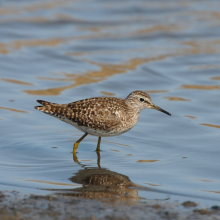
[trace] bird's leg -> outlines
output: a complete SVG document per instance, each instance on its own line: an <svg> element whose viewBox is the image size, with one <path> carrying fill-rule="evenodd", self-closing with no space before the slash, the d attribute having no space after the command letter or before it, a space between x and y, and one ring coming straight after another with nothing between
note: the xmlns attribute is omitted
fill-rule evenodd
<svg viewBox="0 0 220 220"><path fill-rule="evenodd" d="M100 162L101 158L100 155L100 151L96 151L97 155L97 164L100 169L101 169Z"/></svg>
<svg viewBox="0 0 220 220"><path fill-rule="evenodd" d="M87 133L85 133L79 140L74 143L73 150L73 154L76 154L76 151L80 142L89 134Z"/></svg>
<svg viewBox="0 0 220 220"><path fill-rule="evenodd" d="M99 137L97 146L96 151L96 152L100 152L100 149L101 137Z"/></svg>
<svg viewBox="0 0 220 220"><path fill-rule="evenodd" d="M76 153L73 153L73 158L74 162L80 164L76 155Z"/></svg>

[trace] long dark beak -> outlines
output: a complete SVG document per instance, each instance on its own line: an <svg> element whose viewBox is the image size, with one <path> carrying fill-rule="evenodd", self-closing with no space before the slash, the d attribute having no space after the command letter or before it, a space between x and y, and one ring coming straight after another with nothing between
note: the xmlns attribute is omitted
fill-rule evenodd
<svg viewBox="0 0 220 220"><path fill-rule="evenodd" d="M151 106L152 109L155 109L164 113L171 116L172 115L168 112L157 106L152 103Z"/></svg>

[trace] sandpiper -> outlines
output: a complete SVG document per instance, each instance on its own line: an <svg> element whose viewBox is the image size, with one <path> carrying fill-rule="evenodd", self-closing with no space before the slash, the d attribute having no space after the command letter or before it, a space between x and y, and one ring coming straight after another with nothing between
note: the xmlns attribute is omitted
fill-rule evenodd
<svg viewBox="0 0 220 220"><path fill-rule="evenodd" d="M67 104L58 104L40 100L36 100L43 106L37 106L34 108L52 116L72 125L81 131L85 133L81 138L74 143L73 149L73 153L75 154L79 144L88 134L99 137L97 146L96 151L99 152L100 150L101 137L115 136L126 132L132 128L137 123L141 110L146 108L150 108L155 109L164 113L168 115L172 115L170 113L157 106L153 104L150 97L146 92L140 91L133 91L124 99L113 97L97 97L81 100Z"/></svg>

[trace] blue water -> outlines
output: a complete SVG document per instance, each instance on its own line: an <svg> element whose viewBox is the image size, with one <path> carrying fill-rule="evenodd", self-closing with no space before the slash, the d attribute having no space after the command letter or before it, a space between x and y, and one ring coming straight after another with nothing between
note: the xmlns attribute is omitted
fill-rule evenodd
<svg viewBox="0 0 220 220"><path fill-rule="evenodd" d="M67 103L90 97L102 96L107 93L124 99L132 90L143 90L148 92L154 103L172 114L171 117L154 110L143 110L136 126L125 134L109 138L102 138L100 168L126 176L137 186L138 198L180 200L193 199L203 204L215 204L220 202L220 162L219 158L220 152L219 141L220 135L219 103L220 87L219 59L220 47L219 41L220 27L219 18L220 4L216 1L181 1L173 3L173 1L135 1L95 1L86 1L21 1L17 2L2 1L0 11L0 26L1 30L0 41L0 125L1 131L0 142L0 190L17 190L22 193L36 193L40 194L51 193L51 190L76 189L83 185L70 180L81 170L97 168L96 137L89 136L79 144L77 156L80 164L73 162L72 145L83 134L71 126L35 110L36 100L40 99L58 103Z"/></svg>

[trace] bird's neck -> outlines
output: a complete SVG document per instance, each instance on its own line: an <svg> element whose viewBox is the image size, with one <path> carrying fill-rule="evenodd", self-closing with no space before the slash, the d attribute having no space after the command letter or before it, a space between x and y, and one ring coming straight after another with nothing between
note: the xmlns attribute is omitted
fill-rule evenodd
<svg viewBox="0 0 220 220"><path fill-rule="evenodd" d="M132 126L130 127L132 127L137 123L139 116L141 110L138 108L137 108L133 105L132 104L132 103L128 101L126 102L126 99L125 101L126 103L128 107L127 112L127 114L126 114L128 118L127 117L127 122L128 120L130 124L131 122Z"/></svg>
<svg viewBox="0 0 220 220"><path fill-rule="evenodd" d="M133 114L138 114L139 117L139 115L141 111L142 110L138 107L140 106L135 106L134 102L133 104L131 100L129 100L128 96L125 100L125 102L129 108L132 114L133 111Z"/></svg>

